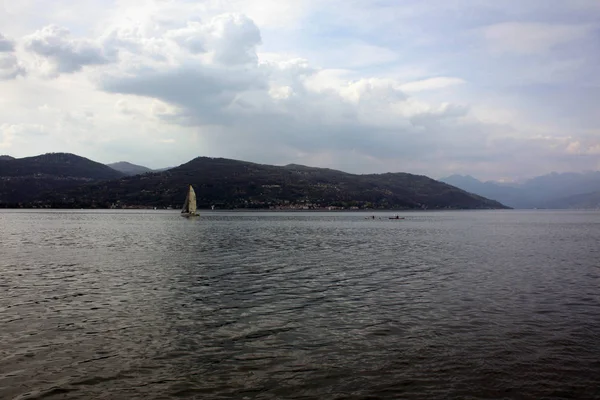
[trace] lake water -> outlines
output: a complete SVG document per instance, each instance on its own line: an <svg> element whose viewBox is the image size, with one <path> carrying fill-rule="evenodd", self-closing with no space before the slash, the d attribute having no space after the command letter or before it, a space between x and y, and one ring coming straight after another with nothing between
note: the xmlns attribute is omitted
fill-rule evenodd
<svg viewBox="0 0 600 400"><path fill-rule="evenodd" d="M278 213L206 212L200 219L186 220L175 211L1 211L0 221L0 399L161 399L184 398L213 399L473 399L478 398L535 399L600 398L600 212L502 211L404 213L406 220L388 220L389 213L378 213L375 220L365 219L366 213Z"/></svg>

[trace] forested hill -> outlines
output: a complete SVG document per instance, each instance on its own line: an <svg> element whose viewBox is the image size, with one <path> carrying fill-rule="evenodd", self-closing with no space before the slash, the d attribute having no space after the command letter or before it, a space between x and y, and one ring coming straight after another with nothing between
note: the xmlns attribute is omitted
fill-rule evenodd
<svg viewBox="0 0 600 400"><path fill-rule="evenodd" d="M125 175L120 172L116 171L103 164L70 153L50 153L32 157L16 158L4 156L0 159L0 205L5 205L30 201L47 191L54 192L92 182L117 179Z"/></svg>
<svg viewBox="0 0 600 400"><path fill-rule="evenodd" d="M58 207L167 206L178 207L183 203L188 184L192 184L196 191L199 208L207 208L213 205L217 208L324 207L330 206L393 209L474 209L507 208L501 204L467 192L424 176L400 173L357 175L330 169L294 165L280 166L266 165L221 158L198 157L187 163L163 172L149 173L109 181L97 182L63 190L49 191L38 196L36 205Z"/></svg>

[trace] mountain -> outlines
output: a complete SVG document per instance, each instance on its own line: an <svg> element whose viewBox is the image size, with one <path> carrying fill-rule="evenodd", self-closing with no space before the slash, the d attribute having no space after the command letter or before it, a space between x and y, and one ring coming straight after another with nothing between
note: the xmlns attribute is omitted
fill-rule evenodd
<svg viewBox="0 0 600 400"><path fill-rule="evenodd" d="M446 178L440 179L440 181L467 191L487 198L496 200L510 207L517 208L534 208L534 204L524 189L518 186L511 186L490 181L482 182L471 176L452 175Z"/></svg>
<svg viewBox="0 0 600 400"><path fill-rule="evenodd" d="M155 172L161 172L166 171L175 167L163 167L165 168L160 168L152 170Z"/></svg>
<svg viewBox="0 0 600 400"><path fill-rule="evenodd" d="M90 182L115 179L121 178L123 174L104 165L76 155L67 153L50 153L38 156L14 159L0 159L0 205L12 204L22 202L26 202L39 197L41 193L48 191L54 191L76 186Z"/></svg>
<svg viewBox="0 0 600 400"><path fill-rule="evenodd" d="M16 159L15 158L8 155L0 155L0 161L3 160L7 161L12 160Z"/></svg>
<svg viewBox="0 0 600 400"><path fill-rule="evenodd" d="M473 192L480 189L483 184L484 183L469 175L459 175L455 174L455 175L440 179L440 181L459 187L467 191Z"/></svg>
<svg viewBox="0 0 600 400"><path fill-rule="evenodd" d="M540 202L545 202L556 199L585 194L597 191L600 191L600 172L570 173L554 173L534 178L524 183L522 187L526 190L535 201Z"/></svg>
<svg viewBox="0 0 600 400"><path fill-rule="evenodd" d="M107 166L122 173L126 175L134 175L146 173L152 171L151 169L143 166L138 165L123 161L119 162L107 164Z"/></svg>
<svg viewBox="0 0 600 400"><path fill-rule="evenodd" d="M600 172L587 172L583 173L553 173L533 178L521 184L506 185L494 182L482 182L470 176L453 175L449 177L441 179L441 181L475 194L496 200L511 207L518 208L570 208L569 203L566 199L574 196L585 195L595 192L600 191Z"/></svg>
<svg viewBox="0 0 600 400"><path fill-rule="evenodd" d="M220 158L199 157L187 163L164 172L130 176L115 180L83 185L76 188L48 192L37 198L37 204L58 207L109 207L113 204L162 207L167 206L179 207L184 201L188 183L195 187L199 209L215 205L219 208L263 208L292 205L299 207L329 206L392 209L472 209L507 208L500 203L477 196L427 177L403 173L356 175L330 169L293 165L281 167Z"/></svg>
<svg viewBox="0 0 600 400"><path fill-rule="evenodd" d="M545 208L558 209L600 209L600 191L596 191L596 192L580 194L564 197L552 200L545 204Z"/></svg>

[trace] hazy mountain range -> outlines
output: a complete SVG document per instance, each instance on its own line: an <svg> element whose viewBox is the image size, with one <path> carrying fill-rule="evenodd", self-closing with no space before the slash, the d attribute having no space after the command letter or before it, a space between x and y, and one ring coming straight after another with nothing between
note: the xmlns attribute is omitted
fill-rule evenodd
<svg viewBox="0 0 600 400"><path fill-rule="evenodd" d="M188 184L192 184L196 190L199 207L217 206L217 208L326 207L394 209L503 209L504 205L424 176L402 173L356 175L330 169L296 165L276 166L219 158L199 157L177 167L159 172L124 162L114 164L110 167L77 155L65 153L53 153L32 157L0 160L0 207L98 207L147 206L151 207L180 206L184 199ZM130 175L137 170L143 174Z"/></svg>
<svg viewBox="0 0 600 400"><path fill-rule="evenodd" d="M587 172L583 173L554 173L533 178L522 183L508 184L489 181L482 182L470 176L454 175L439 180L478 195L495 200L514 208L546 208L559 209L568 208L579 209L600 208L600 172Z"/></svg>

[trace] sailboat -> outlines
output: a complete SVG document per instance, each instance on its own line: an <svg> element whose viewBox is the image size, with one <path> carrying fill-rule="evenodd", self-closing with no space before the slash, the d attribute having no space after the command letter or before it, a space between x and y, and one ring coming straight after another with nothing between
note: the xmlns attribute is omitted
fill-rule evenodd
<svg viewBox="0 0 600 400"><path fill-rule="evenodd" d="M196 211L196 194L191 184L189 187L185 202L181 211L181 215L184 217L190 217L199 216Z"/></svg>

